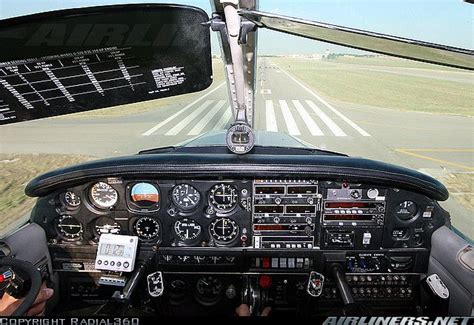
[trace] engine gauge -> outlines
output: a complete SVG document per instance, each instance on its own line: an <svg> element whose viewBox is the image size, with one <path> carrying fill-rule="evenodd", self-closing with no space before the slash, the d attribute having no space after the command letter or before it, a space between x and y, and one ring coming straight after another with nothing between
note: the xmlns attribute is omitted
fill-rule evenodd
<svg viewBox="0 0 474 325"><path fill-rule="evenodd" d="M239 228L236 222L229 218L217 218L210 224L209 229L210 234L213 239L219 244L228 244L235 240L239 233Z"/></svg>
<svg viewBox="0 0 474 325"><path fill-rule="evenodd" d="M212 206L218 211L227 212L232 210L236 205L238 199L238 195L235 187L230 184L220 183L222 184L217 184L212 187L210 191L209 197L209 201Z"/></svg>
<svg viewBox="0 0 474 325"><path fill-rule="evenodd" d="M83 232L83 227L80 221L73 217L68 215L64 215L59 218L57 223L57 227L59 234L63 239L72 241L81 240Z"/></svg>
<svg viewBox="0 0 474 325"><path fill-rule="evenodd" d="M180 279L174 279L170 284L169 292L168 294L171 302L176 304L176 305L180 304L186 300L186 296L188 291L187 283Z"/></svg>
<svg viewBox="0 0 474 325"><path fill-rule="evenodd" d="M74 209L80 206L81 202L81 198L75 193L72 191L68 191L62 194L61 193L60 199L65 207L69 208Z"/></svg>
<svg viewBox="0 0 474 325"><path fill-rule="evenodd" d="M201 196L198 190L192 186L188 184L179 184L174 187L172 193L172 199L175 205L179 208L183 210L191 210L197 207L200 201Z"/></svg>
<svg viewBox="0 0 474 325"><path fill-rule="evenodd" d="M200 303L205 306L210 306L214 305L219 302L222 297L223 291L223 285L221 281L217 278L212 276L204 276L206 277L199 278L196 284L196 300Z"/></svg>
<svg viewBox="0 0 474 325"><path fill-rule="evenodd" d="M249 152L254 147L255 143L255 136L254 132L250 126L246 124L242 123L238 123L231 126L228 130L226 136L226 140L227 146L233 153L240 154L244 154Z"/></svg>
<svg viewBox="0 0 474 325"><path fill-rule="evenodd" d="M412 201L407 200L401 203L396 207L395 212L396 216L400 219L403 220L408 220L412 218L417 214L418 208L416 204Z"/></svg>
<svg viewBox="0 0 474 325"><path fill-rule="evenodd" d="M139 238L143 240L150 240L155 238L159 236L160 229L160 225L158 221L150 217L143 217L139 219L135 222L134 228L136 233Z"/></svg>
<svg viewBox="0 0 474 325"><path fill-rule="evenodd" d="M180 240L187 243L192 242L198 239L198 238L201 233L201 227L195 220L187 218L179 220L175 222L174 227L175 233Z"/></svg>
<svg viewBox="0 0 474 325"><path fill-rule="evenodd" d="M120 234L121 228L120 224L111 218L107 217L100 217L95 221L93 231L97 238L98 238L103 234Z"/></svg>
<svg viewBox="0 0 474 325"><path fill-rule="evenodd" d="M90 199L92 204L96 207L100 209L109 209L113 207L117 203L118 199L118 194L116 190L110 185L104 182L98 182L93 185L90 190Z"/></svg>

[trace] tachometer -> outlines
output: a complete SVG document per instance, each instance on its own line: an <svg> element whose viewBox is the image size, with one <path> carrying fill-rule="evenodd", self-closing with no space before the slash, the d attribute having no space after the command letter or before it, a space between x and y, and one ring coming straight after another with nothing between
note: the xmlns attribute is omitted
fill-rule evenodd
<svg viewBox="0 0 474 325"><path fill-rule="evenodd" d="M209 197L209 201L212 206L217 210L225 212L227 211L231 211L236 205L238 198L237 192L234 186L230 184L220 183L222 184L217 184L212 187L210 191Z"/></svg>
<svg viewBox="0 0 474 325"><path fill-rule="evenodd" d="M91 203L96 207L102 209L108 209L113 207L117 203L118 199L118 194L116 190L110 185L104 182L98 182L93 185L90 190L90 195Z"/></svg>
<svg viewBox="0 0 474 325"><path fill-rule="evenodd" d="M197 207L200 201L201 196L198 190L192 186L188 184L178 184L173 188L172 195L172 199L175 205L179 208L183 210L191 210Z"/></svg>
<svg viewBox="0 0 474 325"><path fill-rule="evenodd" d="M139 238L143 240L150 240L158 237L159 235L160 230L160 226L158 221L150 217L143 217L139 219L135 222L134 228L136 233Z"/></svg>
<svg viewBox="0 0 474 325"><path fill-rule="evenodd" d="M198 238L201 233L201 227L195 220L187 218L184 218L179 220L175 222L174 227L175 233L181 241L189 243L190 242L197 240Z"/></svg>
<svg viewBox="0 0 474 325"><path fill-rule="evenodd" d="M58 220L57 227L60 236L67 240L81 240L83 232L83 227L80 221L73 217L68 215L63 215Z"/></svg>
<svg viewBox="0 0 474 325"><path fill-rule="evenodd" d="M229 218L217 218L210 224L209 229L211 237L219 244L229 244L237 238L239 232L239 228L236 222Z"/></svg>

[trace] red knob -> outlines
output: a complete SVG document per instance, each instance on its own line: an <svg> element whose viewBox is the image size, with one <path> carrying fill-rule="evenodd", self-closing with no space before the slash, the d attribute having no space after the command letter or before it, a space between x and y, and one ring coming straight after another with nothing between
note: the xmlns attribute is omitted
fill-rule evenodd
<svg viewBox="0 0 474 325"><path fill-rule="evenodd" d="M272 283L272 278L270 276L266 275L261 275L259 279L259 284L262 289L267 289L271 287Z"/></svg>

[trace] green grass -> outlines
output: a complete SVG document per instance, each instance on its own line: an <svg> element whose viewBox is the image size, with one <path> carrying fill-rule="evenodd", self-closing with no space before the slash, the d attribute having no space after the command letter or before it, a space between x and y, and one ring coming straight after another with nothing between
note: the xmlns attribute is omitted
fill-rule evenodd
<svg viewBox="0 0 474 325"><path fill-rule="evenodd" d="M91 157L75 155L32 154L0 154L0 168L2 171L0 174L0 234L2 234L11 227L15 226L17 221L30 211L36 199L28 197L24 194L24 188L29 181L40 174L58 168L92 159Z"/></svg>
<svg viewBox="0 0 474 325"><path fill-rule="evenodd" d="M392 59L373 58L355 58L326 61L295 58L272 58L271 61L303 81L322 95L334 101L392 109L408 111L418 111L438 113L446 113L466 115L474 115L474 87L473 83L442 80L425 77L381 72L361 68L353 69L347 67L347 63L370 66L379 65L385 60L388 66L394 64ZM428 65L413 63L421 67ZM399 60L394 62L399 65ZM400 64L406 64L402 60ZM429 68L427 73L433 70Z"/></svg>
<svg viewBox="0 0 474 325"><path fill-rule="evenodd" d="M410 68L415 69L438 70L442 71L459 72L463 72L463 70L442 66L420 62L409 60L390 57L384 56L379 57L340 57L333 62L338 63L342 63L366 66L391 67Z"/></svg>

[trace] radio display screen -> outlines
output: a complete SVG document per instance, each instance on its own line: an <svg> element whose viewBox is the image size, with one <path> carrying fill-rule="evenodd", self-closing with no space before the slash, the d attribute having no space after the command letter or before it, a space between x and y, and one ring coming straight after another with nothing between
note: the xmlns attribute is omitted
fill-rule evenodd
<svg viewBox="0 0 474 325"><path fill-rule="evenodd" d="M288 192L288 194L316 194L317 192L317 186L288 186L287 190Z"/></svg>
<svg viewBox="0 0 474 325"><path fill-rule="evenodd" d="M283 213L284 208L282 207L284 206L270 205L256 205L255 208L255 213L279 213L279 214Z"/></svg>
<svg viewBox="0 0 474 325"><path fill-rule="evenodd" d="M315 213L315 206L301 205L289 205L287 206L286 207L286 213L292 213L290 214L299 213Z"/></svg>
<svg viewBox="0 0 474 325"><path fill-rule="evenodd" d="M355 208L368 209L375 208L377 207L377 203L373 202L360 202L347 201L343 202L325 202L325 209L329 209L348 208Z"/></svg>
<svg viewBox="0 0 474 325"><path fill-rule="evenodd" d="M342 215L324 215L324 221L372 221L373 215L365 215L346 214Z"/></svg>
<svg viewBox="0 0 474 325"><path fill-rule="evenodd" d="M256 186L255 189L255 194L283 194L285 193L285 189L284 186Z"/></svg>

